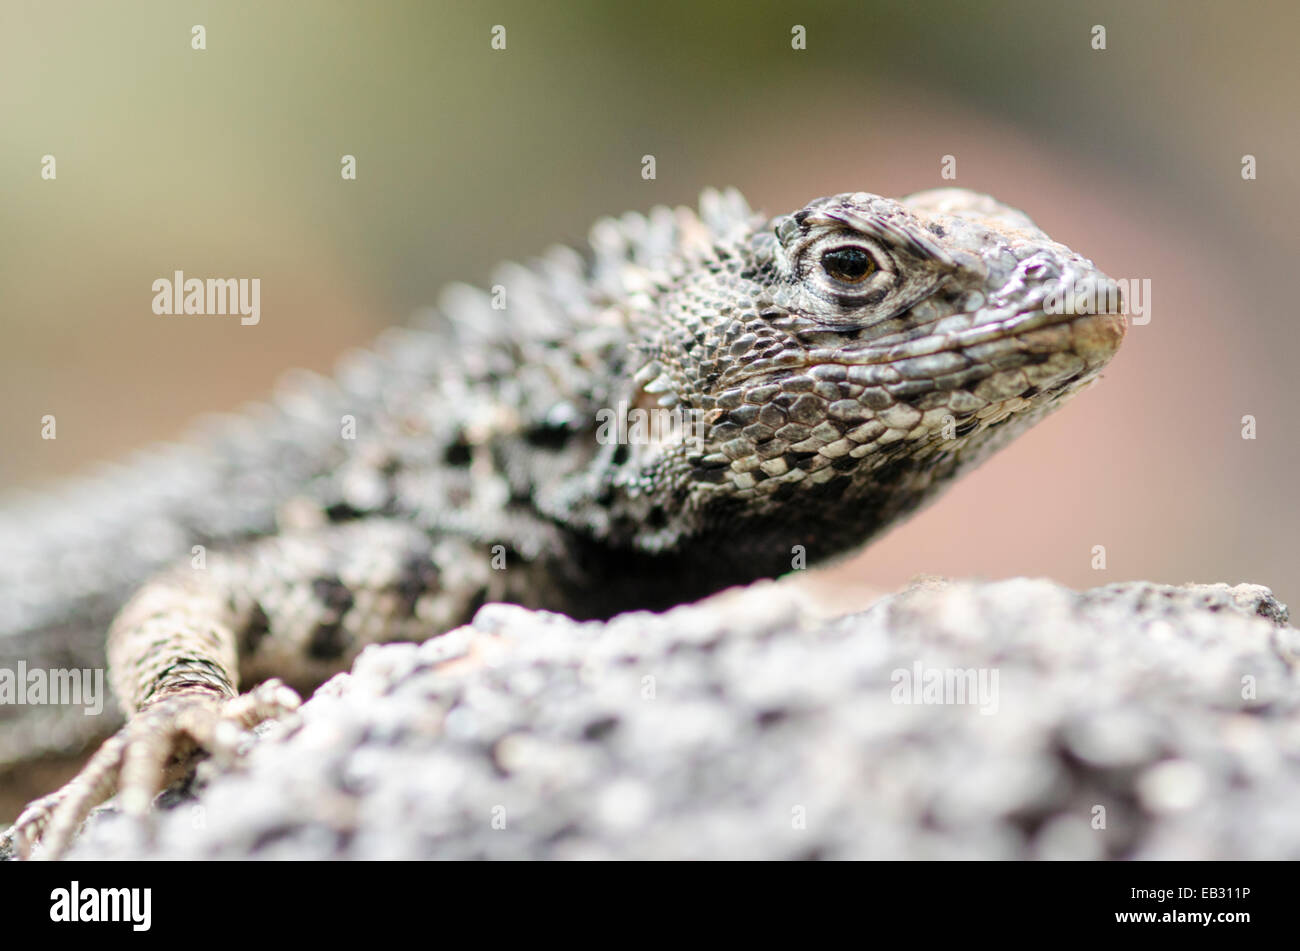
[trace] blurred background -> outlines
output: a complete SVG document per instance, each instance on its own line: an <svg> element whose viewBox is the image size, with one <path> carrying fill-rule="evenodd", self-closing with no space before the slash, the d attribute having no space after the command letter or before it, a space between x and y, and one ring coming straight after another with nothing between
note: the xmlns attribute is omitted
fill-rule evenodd
<svg viewBox="0 0 1300 951"><path fill-rule="evenodd" d="M921 573L975 577L1046 576L1079 588L1120 580L1263 582L1285 600L1300 598L1296 503L1300 329L1294 277L1300 197L1297 59L1300 9L1295 3L1101 2L614 3L64 2L4 0L0 21L0 490L39 486L153 440L176 436L194 416L266 395L281 372L296 365L327 371L341 353L432 300L447 280L485 281L493 264L580 239L598 215L694 201L703 185L734 185L769 213L793 210L815 196L857 189L895 195L951 183L995 194L1116 277L1152 281L1151 324L1135 328L1101 383L954 487L940 502L857 557L807 580L828 597L894 587ZM261 277L262 321L160 319L151 312L151 281L179 269L196 276ZM657 156L657 181L641 180L641 155ZM58 440L40 439L41 416L57 416ZM1242 181L1242 155L1257 156L1258 181ZM357 181L340 179L342 155L357 156ZM507 27L506 51L489 48L493 25ZM191 50L192 25L206 27L206 51ZM57 180L41 180L43 155L56 156ZM956 181L940 179L942 156L956 157ZM1258 439L1241 439L1243 415L1256 417ZM791 49L793 25L806 27L807 50ZM1092 546L1106 546L1107 570L1092 569ZM1093 26L1105 26L1106 50L1093 50Z"/></svg>

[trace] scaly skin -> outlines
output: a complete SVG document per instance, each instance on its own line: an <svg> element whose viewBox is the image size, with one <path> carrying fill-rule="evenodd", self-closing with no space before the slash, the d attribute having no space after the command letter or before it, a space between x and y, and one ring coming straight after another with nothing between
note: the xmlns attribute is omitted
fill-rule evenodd
<svg viewBox="0 0 1300 951"><path fill-rule="evenodd" d="M419 324L383 335L373 350L347 360L335 380L295 379L275 401L116 478L114 516L70 518L35 542L16 514L0 590L17 591L31 567L79 542L86 558L78 584L48 584L0 620L0 659L71 656L89 625L116 609L106 649L114 691L130 718L71 784L25 809L9 836L23 854L43 835L46 856L60 853L89 809L119 788L125 809L141 814L176 765L198 748L232 756L239 729L297 706L293 689L312 689L369 643L427 638L465 622L485 600L508 600L585 617L666 606L789 569L799 545L808 565L846 554L934 499L944 486L1095 380L1119 345L1126 325L1121 314L1049 315L1043 306L1052 285L1112 287L1090 262L1047 237L1020 213L976 193L946 188L895 201L861 192L820 199L771 221L751 212L736 192L704 194L699 211L658 209L596 224L588 257L558 248L530 267L502 267L492 296L457 285ZM688 431L613 441L601 424L645 410L679 413ZM41 752L37 731L9 721L8 751ZM213 548L199 566L187 556L195 544ZM263 685L241 698L239 682Z"/></svg>

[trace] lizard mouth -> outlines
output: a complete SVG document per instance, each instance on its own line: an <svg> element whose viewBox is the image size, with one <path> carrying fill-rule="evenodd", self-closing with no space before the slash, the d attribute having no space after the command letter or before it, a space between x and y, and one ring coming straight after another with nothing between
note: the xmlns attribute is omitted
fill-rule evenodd
<svg viewBox="0 0 1300 951"><path fill-rule="evenodd" d="M1098 367L1109 361L1118 349L1127 330L1127 320L1121 308L1091 313L1052 312L1039 308L1017 314L1010 318L992 324L980 325L952 335L927 352L963 352L1002 340L1018 352L1031 353L1049 353L1069 350L1082 357L1090 367Z"/></svg>
<svg viewBox="0 0 1300 951"><path fill-rule="evenodd" d="M910 360L949 353L977 353L982 364L996 358L997 345L1001 343L1006 349L1006 354L1047 355L1058 352L1072 352L1085 361L1085 371L1093 371L1106 364L1117 351L1126 332L1127 320L1121 309L1096 313L1057 313L1036 307L996 321L985 322L966 329L893 341L879 340L859 349L811 349L802 354L798 362L785 361L780 366L754 365L742 368L725 383L729 387L752 382L757 378L794 373L817 366L836 365L847 367L882 367Z"/></svg>

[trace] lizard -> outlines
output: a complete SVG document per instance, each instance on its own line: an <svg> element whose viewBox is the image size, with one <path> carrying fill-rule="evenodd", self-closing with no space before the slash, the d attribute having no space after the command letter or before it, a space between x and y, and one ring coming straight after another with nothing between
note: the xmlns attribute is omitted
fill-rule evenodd
<svg viewBox="0 0 1300 951"><path fill-rule="evenodd" d="M775 218L754 212L736 189L704 191L696 208L661 208L597 221L583 250L557 246L529 263L502 265L487 291L452 284L434 307L344 358L333 377L291 373L271 398L69 491L0 512L0 666L16 657L50 665L106 656L111 684L127 718L68 784L28 805L4 836L10 850L58 857L92 807L115 794L124 812L143 817L158 792L204 753L232 756L249 727L291 713L305 693L348 665L366 644L427 639L466 622L484 602L505 601L591 620L634 609L659 610L733 586L790 572L797 552L811 565L846 556L935 499L953 480L1098 379L1127 330L1122 305L1060 312L1049 304L1060 288L1090 289L1115 302L1118 286L1090 261L1047 236L1023 213L975 191L943 187L896 200L861 191L823 197ZM29 723L0 706L0 755L14 760L86 741L87 729L46 710ZM687 422L682 428L626 427L629 419L659 412ZM106 624L106 648L92 646Z"/></svg>

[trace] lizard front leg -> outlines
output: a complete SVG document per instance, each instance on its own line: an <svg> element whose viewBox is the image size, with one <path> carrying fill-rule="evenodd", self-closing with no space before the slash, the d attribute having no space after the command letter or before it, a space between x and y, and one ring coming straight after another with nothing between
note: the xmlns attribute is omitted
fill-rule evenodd
<svg viewBox="0 0 1300 951"><path fill-rule="evenodd" d="M247 695L237 693L240 680L255 682L274 675L303 690L310 689L347 665L366 644L427 638L464 622L489 592L493 575L487 550L455 537L433 540L410 525L384 520L366 520L261 540L235 551L213 554L205 565L178 568L149 583L123 608L109 629L108 652L111 684L130 720L66 786L26 807L6 836L21 856L40 840L45 856L58 857L91 809L117 792L124 812L143 815L159 790L188 768L198 750L231 758L245 729L297 708L299 695L279 679L268 679Z"/></svg>

